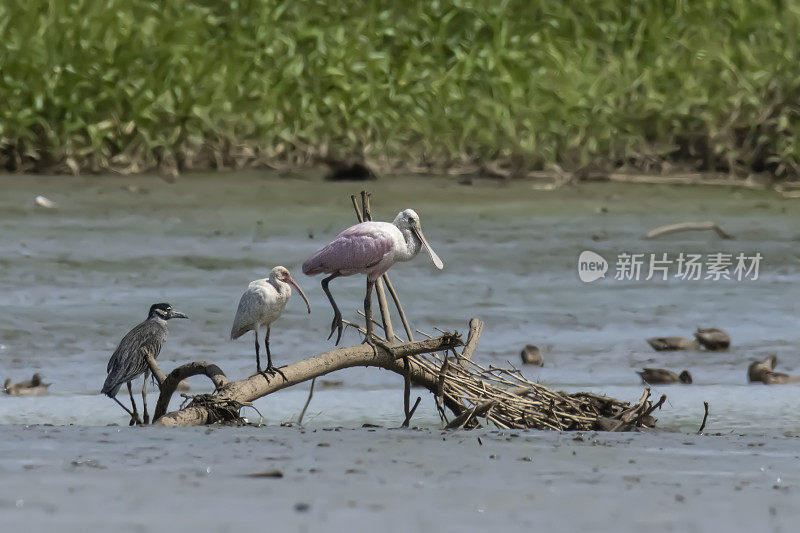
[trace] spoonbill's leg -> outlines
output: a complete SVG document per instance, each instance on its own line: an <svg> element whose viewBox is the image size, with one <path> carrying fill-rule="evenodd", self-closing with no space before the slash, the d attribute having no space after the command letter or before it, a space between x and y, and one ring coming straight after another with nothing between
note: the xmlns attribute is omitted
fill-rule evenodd
<svg viewBox="0 0 800 533"><path fill-rule="evenodd" d="M342 335L343 329L342 315L328 287L329 282L338 277L339 277L339 273L335 273L323 279L321 283L322 288L329 300L334 311L334 317L331 326L331 331L328 338L329 340L333 335L334 331L338 331L337 339L335 345L339 344Z"/></svg>
<svg viewBox="0 0 800 533"><path fill-rule="evenodd" d="M267 330L265 337L265 343L268 361L266 371L273 375L276 373L280 374L284 379L284 381L288 380L281 370L273 366L271 359L271 354L269 344L270 328L268 325Z"/></svg>
<svg viewBox="0 0 800 533"><path fill-rule="evenodd" d="M149 424L150 419L147 408L146 392L146 388L147 380L149 376L149 370L145 370L143 377L142 397L143 407L143 422L145 425Z"/></svg>
<svg viewBox="0 0 800 533"><path fill-rule="evenodd" d="M366 324L366 330L365 343L372 344L373 340L373 331L372 308L372 292L375 282L371 281L367 278L366 294L364 302L364 309Z"/></svg>
<svg viewBox="0 0 800 533"><path fill-rule="evenodd" d="M127 386L132 406L132 416L129 425L139 424L143 423L139 417L133 394L132 393L132 386L131 381L127 381Z"/></svg>
<svg viewBox="0 0 800 533"><path fill-rule="evenodd" d="M262 373L261 367L260 364L260 348L258 340L258 329L254 327L255 344L255 348L257 364L257 373Z"/></svg>

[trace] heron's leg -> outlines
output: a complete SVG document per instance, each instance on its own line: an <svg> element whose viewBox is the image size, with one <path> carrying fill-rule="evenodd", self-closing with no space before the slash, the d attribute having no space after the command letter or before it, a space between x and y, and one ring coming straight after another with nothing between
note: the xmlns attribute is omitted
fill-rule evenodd
<svg viewBox="0 0 800 533"><path fill-rule="evenodd" d="M283 372L279 369L273 366L271 359L271 354L269 344L270 328L268 325L267 330L265 337L265 342L267 354L268 362L267 366L266 371L274 375L276 373L280 374L283 378L285 382L287 379Z"/></svg>
<svg viewBox="0 0 800 533"><path fill-rule="evenodd" d="M127 381L127 386L132 406L132 417L129 425L139 424L143 423L139 417L133 394L132 393L132 386L131 381Z"/></svg>
<svg viewBox="0 0 800 533"><path fill-rule="evenodd" d="M335 345L339 344L342 335L343 329L342 315L328 287L329 282L338 277L339 277L339 273L335 273L330 276L323 279L321 283L323 291L324 291L330 302L334 311L334 317L331 326L331 330L328 339L332 338L333 333L338 329L337 339Z"/></svg>
<svg viewBox="0 0 800 533"><path fill-rule="evenodd" d="M121 402L115 397L112 397L113 400L128 413L131 417L131 421L133 422L138 415L136 415Z"/></svg>
<svg viewBox="0 0 800 533"><path fill-rule="evenodd" d="M150 423L150 419L147 408L146 393L146 388L147 380L149 376L149 370L145 370L142 391L143 413L143 423L146 425Z"/></svg>
<svg viewBox="0 0 800 533"><path fill-rule="evenodd" d="M260 364L260 349L258 339L258 332L257 327L255 330L254 328L255 342L255 346L257 365L257 373L262 373L261 367Z"/></svg>
<svg viewBox="0 0 800 533"><path fill-rule="evenodd" d="M372 292L375 282L367 278L366 293L364 304L364 311L366 323L366 330L365 343L372 344L373 338L372 302Z"/></svg>

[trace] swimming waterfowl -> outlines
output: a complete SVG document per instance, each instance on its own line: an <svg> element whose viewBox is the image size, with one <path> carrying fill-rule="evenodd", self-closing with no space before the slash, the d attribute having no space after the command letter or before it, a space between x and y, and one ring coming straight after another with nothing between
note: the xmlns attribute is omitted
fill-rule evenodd
<svg viewBox="0 0 800 533"><path fill-rule="evenodd" d="M777 364L777 356L773 354L768 356L764 361L753 361L748 368L748 380L751 382L759 382L763 381L763 377L765 374L773 371Z"/></svg>
<svg viewBox="0 0 800 533"><path fill-rule="evenodd" d="M767 385L783 384L794 383L800 382L800 377L791 376L787 374L778 372L765 372L762 377L762 382Z"/></svg>
<svg viewBox="0 0 800 533"><path fill-rule="evenodd" d="M661 369L646 368L636 373L640 375L644 384L671 384L675 383L692 384L692 378L688 370L685 370L679 375L669 370Z"/></svg>
<svg viewBox="0 0 800 533"><path fill-rule="evenodd" d="M543 360L542 355L540 350L537 346L528 344L524 348L521 352L520 356L523 364L527 365L536 366L543 366Z"/></svg>
<svg viewBox="0 0 800 533"><path fill-rule="evenodd" d="M704 329L698 328L697 332L694 335L699 343L703 345L708 351L717 351L729 349L730 344L730 338L726 332L716 328L710 328Z"/></svg>
<svg viewBox="0 0 800 533"><path fill-rule="evenodd" d="M663 337L659 338L651 338L646 340L654 350L659 351L693 350L699 349L699 343L696 341L691 339L680 337Z"/></svg>
<svg viewBox="0 0 800 533"><path fill-rule="evenodd" d="M30 380L23 381L13 385L11 379L6 379L4 385L4 390L7 395L14 396L44 396L48 394L48 389L51 383L43 383L39 374L35 373Z"/></svg>

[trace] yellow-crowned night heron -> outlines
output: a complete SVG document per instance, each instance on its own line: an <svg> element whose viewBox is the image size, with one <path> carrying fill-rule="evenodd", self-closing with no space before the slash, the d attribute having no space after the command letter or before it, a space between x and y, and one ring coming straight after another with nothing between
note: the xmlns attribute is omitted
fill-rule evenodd
<svg viewBox="0 0 800 533"><path fill-rule="evenodd" d="M172 318L189 318L184 314L173 310L169 303L158 303L151 306L147 319L136 326L124 336L118 347L112 355L107 366L107 376L101 392L117 402L131 417L130 425L137 423L141 424L132 392L131 381L144 373L144 381L142 389L142 393L144 424L149 423L149 418L146 401L146 385L149 374L149 366L144 352L151 353L154 357L158 356L168 333L166 321ZM120 387L126 382L132 405L132 411L122 404L116 397Z"/></svg>

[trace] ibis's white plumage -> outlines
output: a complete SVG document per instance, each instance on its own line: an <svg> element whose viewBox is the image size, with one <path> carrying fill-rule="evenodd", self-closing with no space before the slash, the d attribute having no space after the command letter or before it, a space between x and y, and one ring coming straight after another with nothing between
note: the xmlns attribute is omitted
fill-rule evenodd
<svg viewBox="0 0 800 533"><path fill-rule="evenodd" d="M305 301L309 312L310 308L308 301L304 293L292 278L288 270L281 266L276 266L271 272L269 278L259 279L251 282L241 297L230 333L232 339L238 338L248 331L253 330L256 335L257 368L260 372L260 366L258 350L258 333L260 329L267 328L267 335L265 342L269 358L269 328L282 314L291 295L291 286L295 287Z"/></svg>
<svg viewBox="0 0 800 533"><path fill-rule="evenodd" d="M287 283L281 282L274 283L268 278L252 281L241 297L231 331L231 339L237 339L248 331L269 326L281 316L291 293L291 288Z"/></svg>

